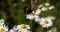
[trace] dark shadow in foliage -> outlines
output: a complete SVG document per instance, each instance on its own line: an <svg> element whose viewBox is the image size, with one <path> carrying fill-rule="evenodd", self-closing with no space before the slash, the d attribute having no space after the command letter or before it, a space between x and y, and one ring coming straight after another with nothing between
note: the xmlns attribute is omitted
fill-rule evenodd
<svg viewBox="0 0 60 32"><path fill-rule="evenodd" d="M24 11L25 14L28 14L32 12L32 11L29 7L25 6Z"/></svg>
<svg viewBox="0 0 60 32"><path fill-rule="evenodd" d="M33 20L32 32L36 32L36 30L39 26L39 24Z"/></svg>

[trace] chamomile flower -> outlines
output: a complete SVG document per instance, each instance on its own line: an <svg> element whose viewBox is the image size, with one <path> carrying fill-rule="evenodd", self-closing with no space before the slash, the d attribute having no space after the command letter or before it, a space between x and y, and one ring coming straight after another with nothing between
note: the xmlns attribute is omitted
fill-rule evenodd
<svg viewBox="0 0 60 32"><path fill-rule="evenodd" d="M49 6L50 4L46 2L45 5L45 6Z"/></svg>
<svg viewBox="0 0 60 32"><path fill-rule="evenodd" d="M47 11L49 9L46 7L42 7L41 10L43 11Z"/></svg>
<svg viewBox="0 0 60 32"><path fill-rule="evenodd" d="M51 26L52 26L53 22L52 23L52 19L48 18L41 18L40 21L40 25L43 25L41 26L47 28Z"/></svg>
<svg viewBox="0 0 60 32"><path fill-rule="evenodd" d="M0 32L7 32L8 31L8 27L4 25L2 26L0 26Z"/></svg>
<svg viewBox="0 0 60 32"><path fill-rule="evenodd" d="M3 25L4 23L4 19L0 19L0 25Z"/></svg>
<svg viewBox="0 0 60 32"><path fill-rule="evenodd" d="M36 18L37 16L38 18L38 15L40 12L38 9L35 14L34 11L31 13L26 15L26 18L31 20Z"/></svg>
<svg viewBox="0 0 60 32"><path fill-rule="evenodd" d="M40 8L44 6L42 4L37 7Z"/></svg>
<svg viewBox="0 0 60 32"><path fill-rule="evenodd" d="M21 24L22 25L18 25L17 28L18 32L31 32L29 31L30 27L29 25Z"/></svg>
<svg viewBox="0 0 60 32"><path fill-rule="evenodd" d="M55 6L51 6L47 8L50 10L54 8L54 7Z"/></svg>

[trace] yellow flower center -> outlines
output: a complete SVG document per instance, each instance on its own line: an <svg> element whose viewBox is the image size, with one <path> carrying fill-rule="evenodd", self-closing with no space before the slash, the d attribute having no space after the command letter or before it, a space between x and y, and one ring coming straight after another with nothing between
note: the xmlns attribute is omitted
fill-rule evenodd
<svg viewBox="0 0 60 32"><path fill-rule="evenodd" d="M25 29L26 27L24 24L20 26L20 28Z"/></svg>
<svg viewBox="0 0 60 32"><path fill-rule="evenodd" d="M31 16L34 16L34 13L30 13Z"/></svg>
<svg viewBox="0 0 60 32"><path fill-rule="evenodd" d="M48 24L48 21L46 20L45 19L43 23L45 24Z"/></svg>
<svg viewBox="0 0 60 32"><path fill-rule="evenodd" d="M3 32L3 29L0 29L0 32Z"/></svg>

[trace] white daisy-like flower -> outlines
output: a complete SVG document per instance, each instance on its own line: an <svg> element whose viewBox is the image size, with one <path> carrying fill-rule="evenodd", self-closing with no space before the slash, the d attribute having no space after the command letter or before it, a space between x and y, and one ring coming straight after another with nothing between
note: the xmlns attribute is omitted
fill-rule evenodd
<svg viewBox="0 0 60 32"><path fill-rule="evenodd" d="M40 21L40 25L42 25L42 27L46 27L47 28L51 26L52 26L53 22L52 23L52 19L46 18L41 18Z"/></svg>
<svg viewBox="0 0 60 32"><path fill-rule="evenodd" d="M50 10L54 8L54 7L55 6L51 6L47 8Z"/></svg>
<svg viewBox="0 0 60 32"><path fill-rule="evenodd" d="M17 26L17 30L21 32L31 32L27 29L30 29L30 26L28 25L22 24Z"/></svg>
<svg viewBox="0 0 60 32"><path fill-rule="evenodd" d="M43 11L47 11L49 9L46 7L42 7L41 10Z"/></svg>
<svg viewBox="0 0 60 32"><path fill-rule="evenodd" d="M9 32L17 32L13 29L12 30L11 28Z"/></svg>
<svg viewBox="0 0 60 32"><path fill-rule="evenodd" d="M40 8L44 6L42 4L37 7Z"/></svg>
<svg viewBox="0 0 60 32"><path fill-rule="evenodd" d="M7 32L8 31L8 27L4 25L2 26L0 26L0 32Z"/></svg>
<svg viewBox="0 0 60 32"><path fill-rule="evenodd" d="M49 3L45 3L45 6L49 6L50 4Z"/></svg>
<svg viewBox="0 0 60 32"><path fill-rule="evenodd" d="M0 25L3 25L4 23L4 19L0 19Z"/></svg>
<svg viewBox="0 0 60 32"><path fill-rule="evenodd" d="M34 11L31 13L26 15L26 18L31 20L37 18L39 13L39 9L38 12L37 10L35 14Z"/></svg>
<svg viewBox="0 0 60 32"><path fill-rule="evenodd" d="M26 18L32 20L33 19L38 15L33 14L35 13L31 13L27 15L26 14Z"/></svg>

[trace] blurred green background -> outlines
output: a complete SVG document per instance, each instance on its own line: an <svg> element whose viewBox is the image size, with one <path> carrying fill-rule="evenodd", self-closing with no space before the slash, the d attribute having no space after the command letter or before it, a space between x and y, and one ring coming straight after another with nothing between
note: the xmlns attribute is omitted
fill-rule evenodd
<svg viewBox="0 0 60 32"><path fill-rule="evenodd" d="M0 0L0 19L2 19L2 17L5 21L6 25L8 25L10 29L15 25L21 24L25 23L23 24L29 24L30 22L30 20L27 20L25 16L26 15L26 11L28 13L29 11L29 14L32 10L33 12L33 9L38 9L35 7L39 4L43 3L44 0L36 0L37 2L34 3L35 0L4 0ZM41 17L54 16L57 18L53 21L53 24L54 22L53 27L56 27L57 28L57 32L60 32L60 0L45 0L48 2L52 5L56 6L55 7L53 10L44 12L41 13L40 16ZM45 32L45 29L40 26L39 24L34 21L33 20L33 24L31 24L32 26L31 31L34 32ZM26 7L30 9L27 11L26 10L26 9ZM32 8L33 4L35 6ZM33 1L32 3L30 2ZM50 28L49 27L49 29L50 29Z"/></svg>

